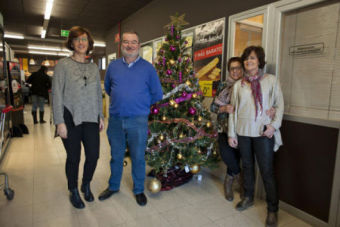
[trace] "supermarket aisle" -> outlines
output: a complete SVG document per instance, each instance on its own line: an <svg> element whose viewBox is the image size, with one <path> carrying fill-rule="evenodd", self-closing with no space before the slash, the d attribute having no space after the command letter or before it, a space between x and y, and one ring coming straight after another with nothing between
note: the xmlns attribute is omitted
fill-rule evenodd
<svg viewBox="0 0 340 227"><path fill-rule="evenodd" d="M48 123L44 124L33 125L30 113L30 105L25 108L25 121L31 133L21 138L13 138L8 148L6 156L0 168L9 174L11 187L15 190L15 198L8 202L1 192L0 197L0 226L6 227L15 226L36 227L61 226L65 227L74 226L179 226L263 226L266 214L265 202L256 200L255 206L241 213L234 209L235 204L239 200L238 195L233 203L227 202L223 197L222 181L204 172L202 183L194 180L187 184L174 190L153 195L146 191L148 198L148 203L146 207L141 207L137 205L131 190L132 184L130 173L130 164L125 168L120 192L106 201L98 202L97 195L106 188L109 175L109 146L104 131L101 135L101 155L91 187L96 197L95 201L91 203L86 203L86 208L81 210L74 209L68 200L68 193L64 171L65 153L60 138L53 139L53 130ZM310 226L280 209L279 216L279 226ZM49 108L46 108L46 115L45 120L49 118Z"/></svg>

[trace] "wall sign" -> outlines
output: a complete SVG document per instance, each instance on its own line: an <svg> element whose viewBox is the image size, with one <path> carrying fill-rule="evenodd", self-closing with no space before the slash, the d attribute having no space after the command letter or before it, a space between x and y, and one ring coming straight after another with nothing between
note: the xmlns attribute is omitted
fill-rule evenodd
<svg viewBox="0 0 340 227"><path fill-rule="evenodd" d="M309 44L293 46L289 48L289 55L304 55L315 54L319 54L323 53L324 49L324 43L315 43L313 44Z"/></svg>

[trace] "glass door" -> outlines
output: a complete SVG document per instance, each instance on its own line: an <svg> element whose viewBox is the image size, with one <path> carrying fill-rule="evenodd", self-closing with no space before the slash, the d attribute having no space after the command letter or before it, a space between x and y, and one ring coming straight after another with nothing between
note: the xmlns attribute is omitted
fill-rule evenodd
<svg viewBox="0 0 340 227"><path fill-rule="evenodd" d="M264 16L265 15L261 14L256 16L240 20L236 22L235 27L235 40L233 48L233 56L241 56L243 52L243 51L246 47L254 45L257 46L262 46L263 24L264 20Z"/></svg>

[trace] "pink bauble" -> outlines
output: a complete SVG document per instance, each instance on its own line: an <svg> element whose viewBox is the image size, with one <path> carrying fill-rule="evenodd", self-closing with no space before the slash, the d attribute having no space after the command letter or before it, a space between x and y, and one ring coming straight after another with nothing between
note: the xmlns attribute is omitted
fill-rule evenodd
<svg viewBox="0 0 340 227"><path fill-rule="evenodd" d="M193 107L190 107L188 112L190 113L188 114L195 115L196 111L197 110Z"/></svg>
<svg viewBox="0 0 340 227"><path fill-rule="evenodd" d="M172 73L172 72L169 68L166 72L167 75L171 75Z"/></svg>
<svg viewBox="0 0 340 227"><path fill-rule="evenodd" d="M159 112L159 108L157 107L152 107L151 112L152 114L157 115Z"/></svg>

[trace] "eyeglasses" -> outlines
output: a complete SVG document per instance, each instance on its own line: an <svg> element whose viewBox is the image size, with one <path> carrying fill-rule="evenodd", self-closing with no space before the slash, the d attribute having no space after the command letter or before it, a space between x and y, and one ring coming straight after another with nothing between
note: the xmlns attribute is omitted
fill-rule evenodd
<svg viewBox="0 0 340 227"><path fill-rule="evenodd" d="M135 40L132 41L124 40L121 42L125 45L131 44L132 45L137 45L139 42Z"/></svg>
<svg viewBox="0 0 340 227"><path fill-rule="evenodd" d="M231 67L230 70L230 72L235 71L239 71L243 68L241 67Z"/></svg>
<svg viewBox="0 0 340 227"><path fill-rule="evenodd" d="M88 40L88 38L82 37L83 38L76 37L78 38L74 38L73 40L78 42L82 41L83 42L87 42Z"/></svg>
<svg viewBox="0 0 340 227"><path fill-rule="evenodd" d="M83 77L84 81L84 86L87 86L87 77L85 76Z"/></svg>

